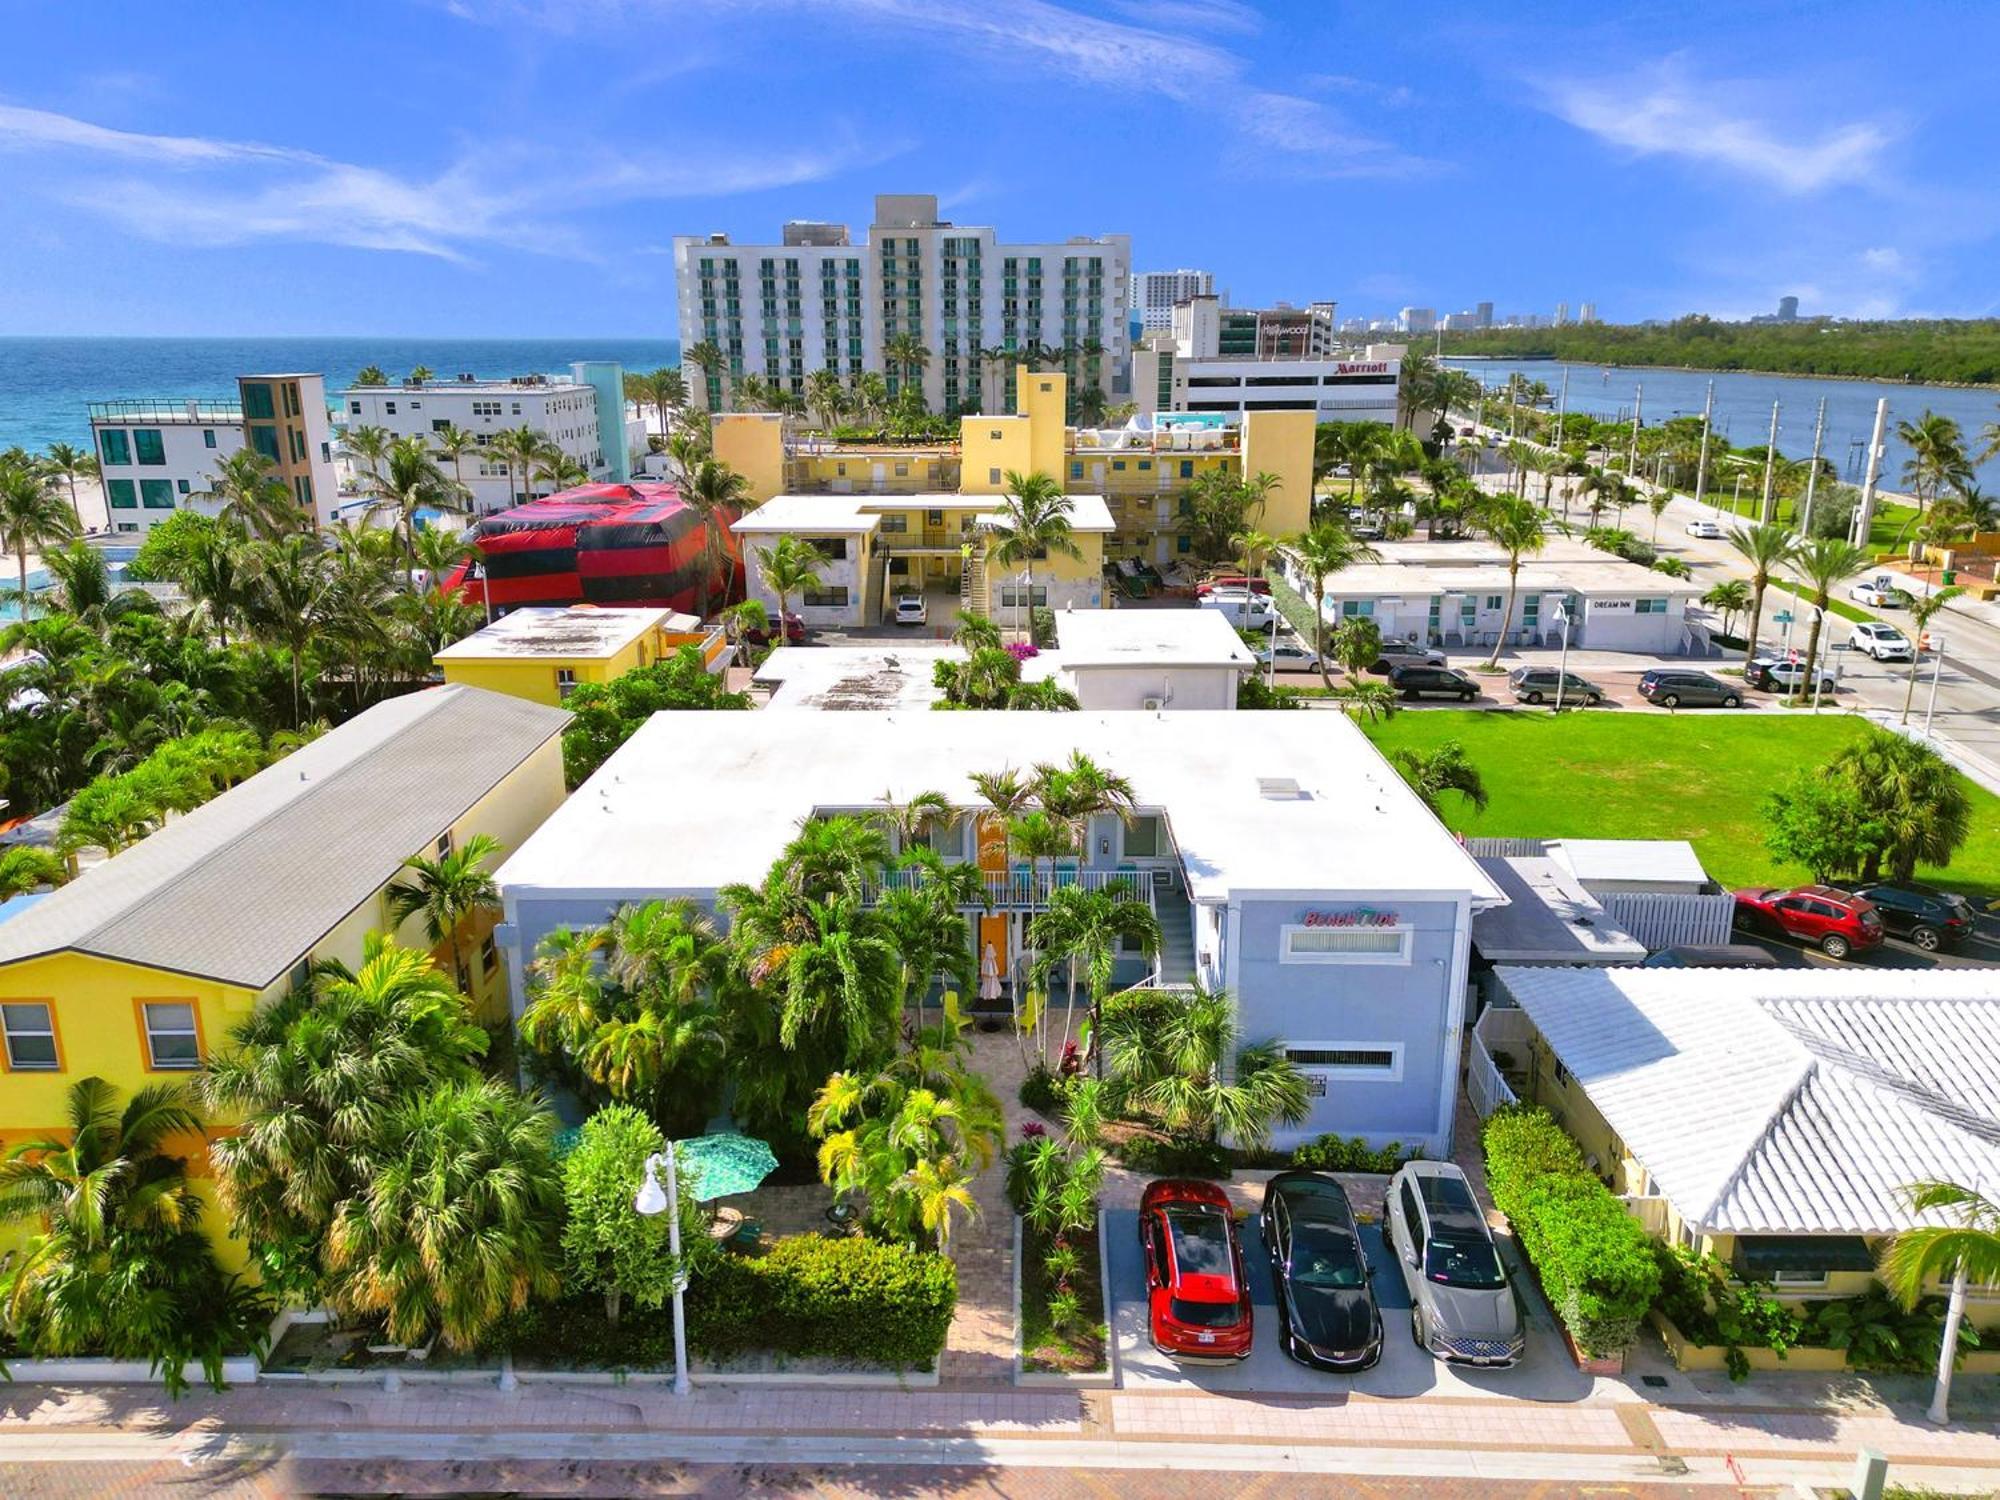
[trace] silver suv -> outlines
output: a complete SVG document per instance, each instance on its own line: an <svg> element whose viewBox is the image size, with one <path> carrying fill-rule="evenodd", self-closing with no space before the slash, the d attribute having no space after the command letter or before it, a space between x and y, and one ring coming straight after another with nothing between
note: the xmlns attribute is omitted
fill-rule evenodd
<svg viewBox="0 0 2000 1500"><path fill-rule="evenodd" d="M1401 1168L1390 1181L1386 1207L1389 1240L1412 1301L1412 1332L1417 1343L1444 1360L1502 1368L1520 1360L1526 1342L1517 1295L1498 1254L1480 1208L1461 1170L1447 1162L1414 1161Z"/></svg>

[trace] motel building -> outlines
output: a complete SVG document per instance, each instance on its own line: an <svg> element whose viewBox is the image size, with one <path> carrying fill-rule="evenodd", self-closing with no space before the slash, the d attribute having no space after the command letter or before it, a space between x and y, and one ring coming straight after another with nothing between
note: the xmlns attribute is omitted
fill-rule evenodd
<svg viewBox="0 0 2000 1500"><path fill-rule="evenodd" d="M1164 934L1159 956L1126 955L1116 985L1185 986L1196 981L1234 996L1245 1043L1276 1038L1311 1082L1310 1115L1275 1138L1284 1147L1329 1131L1447 1153L1453 1130L1473 914L1505 903L1498 887L1343 715L1205 712L941 713L903 708L845 715L835 737L817 712L657 714L498 870L505 914L495 938L505 957L517 1017L529 999L522 980L540 945L555 929L600 923L623 904L684 897L713 912L722 886L760 881L805 818L871 814L926 790L942 791L959 815L925 839L950 861L977 864L991 904L963 910L976 955L991 949L1010 1001L1026 982L1028 924L1055 884L1113 888L1152 905ZM970 779L975 773L1064 761L1075 751L1134 783L1139 813L1128 825L1109 815L1093 821L1078 857L1034 866L1010 854L1002 822L985 808Z"/></svg>

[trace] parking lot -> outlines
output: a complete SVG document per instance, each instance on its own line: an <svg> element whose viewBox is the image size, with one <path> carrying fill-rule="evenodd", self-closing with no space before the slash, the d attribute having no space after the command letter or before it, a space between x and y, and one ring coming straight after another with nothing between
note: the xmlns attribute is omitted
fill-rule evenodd
<svg viewBox="0 0 2000 1500"><path fill-rule="evenodd" d="M1238 1223L1245 1265L1253 1296L1255 1332L1250 1358L1234 1365L1182 1365L1157 1351L1148 1333L1144 1263L1137 1232L1137 1198L1144 1181L1121 1173L1120 1192L1106 1192L1105 1220L1108 1245L1108 1313L1121 1387L1308 1395L1336 1399L1355 1392L1378 1396L1452 1395L1474 1397L1501 1394L1546 1401L1575 1401L1589 1396L1597 1384L1570 1361L1551 1314L1530 1281L1520 1277L1510 1245L1502 1243L1528 1316L1527 1350L1522 1362L1506 1370L1445 1365L1417 1346L1411 1335L1410 1302L1398 1268L1383 1240L1379 1211L1385 1176L1339 1174L1358 1212L1385 1334L1382 1358L1373 1369L1350 1376L1315 1370L1291 1360L1280 1347L1270 1265L1255 1221L1270 1172L1245 1172L1223 1185L1235 1205L1249 1215Z"/></svg>

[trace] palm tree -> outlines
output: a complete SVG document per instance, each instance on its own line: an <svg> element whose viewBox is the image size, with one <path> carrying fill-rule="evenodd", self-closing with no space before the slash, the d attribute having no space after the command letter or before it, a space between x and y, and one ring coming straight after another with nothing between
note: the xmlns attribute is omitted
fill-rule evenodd
<svg viewBox="0 0 2000 1500"><path fill-rule="evenodd" d="M0 852L0 902L33 892L45 886L53 888L64 884L69 878L69 870L64 860L53 851L29 845L15 845Z"/></svg>
<svg viewBox="0 0 2000 1500"><path fill-rule="evenodd" d="M1456 793L1480 813L1487 808L1489 797L1479 772L1456 739L1441 742L1429 751L1401 748L1393 751L1390 758L1405 781L1428 809L1442 820L1441 797L1446 792Z"/></svg>
<svg viewBox="0 0 2000 1500"><path fill-rule="evenodd" d="M991 530L989 556L1004 567L1022 566L1027 580L1022 614L1023 638L1031 638L1034 601L1034 561L1057 554L1081 561L1082 552L1073 535L1071 520L1075 505L1052 476L1038 472L1023 474L1009 470L1004 476L1007 488L1001 499L1000 517Z"/></svg>
<svg viewBox="0 0 2000 1500"><path fill-rule="evenodd" d="M941 1251L948 1248L953 1211L974 1214L978 1208L967 1186L970 1172L991 1164L1003 1133L1000 1107L983 1080L948 1058L932 1056L933 1067L920 1077L915 1059L908 1054L872 1076L844 1069L827 1078L808 1111L808 1129L822 1141L817 1160L822 1179L839 1193L864 1192L872 1222L894 1238L913 1239L918 1231L928 1233Z"/></svg>
<svg viewBox="0 0 2000 1500"><path fill-rule="evenodd" d="M70 540L76 533L74 517L52 490L46 478L18 465L0 465L0 543L15 554L18 571L19 618L24 621L29 617L28 555Z"/></svg>
<svg viewBox="0 0 2000 1500"><path fill-rule="evenodd" d="M781 978L782 998L779 1040L787 1049L796 1046L805 1032L833 1032L843 1037L849 1055L865 1055L880 1047L902 1002L901 958L878 918L859 906L851 896L831 895L806 905L807 933L787 953Z"/></svg>
<svg viewBox="0 0 2000 1500"><path fill-rule="evenodd" d="M1722 617L1722 634L1733 635L1731 627L1736 615L1748 609L1750 602L1750 590L1747 582L1740 579L1726 579L1716 583L1700 599L1704 606L1719 612Z"/></svg>
<svg viewBox="0 0 2000 1500"><path fill-rule="evenodd" d="M358 387L380 387L388 384L388 375L378 366L371 363L360 370L354 378L354 384Z"/></svg>
<svg viewBox="0 0 2000 1500"><path fill-rule="evenodd" d="M1753 570L1750 582L1752 591L1743 667L1747 670L1756 653L1764 595L1777 569L1791 562L1797 547L1797 537L1787 529L1774 525L1732 528L1728 536L1732 547L1749 562Z"/></svg>
<svg viewBox="0 0 2000 1500"><path fill-rule="evenodd" d="M1379 561L1379 555L1371 546L1358 540L1340 523L1324 521L1295 536L1286 545L1291 558L1307 575L1311 582L1310 604L1314 619L1314 645L1323 681L1331 687L1331 675L1327 663L1327 646L1324 616L1326 579L1357 563Z"/></svg>
<svg viewBox="0 0 2000 1500"><path fill-rule="evenodd" d="M431 439L439 456L451 462L454 485L460 496L469 503L471 492L463 479L462 458L468 452L476 452L478 447L478 435L448 423L432 434Z"/></svg>
<svg viewBox="0 0 2000 1500"><path fill-rule="evenodd" d="M1230 539L1241 559L1245 577L1261 577L1264 563L1282 544L1279 538L1255 528L1246 528L1238 532Z"/></svg>
<svg viewBox="0 0 2000 1500"><path fill-rule="evenodd" d="M806 400L818 419L821 427L829 431L835 426L846 398L846 391L837 372L829 367L813 371L806 379L805 390Z"/></svg>
<svg viewBox="0 0 2000 1500"><path fill-rule="evenodd" d="M1518 577L1523 557L1540 553L1546 544L1546 532L1540 508L1522 498L1499 497L1481 512L1478 524L1481 530L1507 554L1509 587L1501 625L1487 663L1489 668L1494 667L1511 625L1518 589Z"/></svg>
<svg viewBox="0 0 2000 1500"><path fill-rule="evenodd" d="M1952 600L1960 596L1964 591L1956 585L1934 590L1919 598L1913 598L1909 606L1912 653L1906 681L1906 697L1898 723L1907 724L1911 709L1921 661L1923 641L1928 633L1931 620L1944 610Z"/></svg>
<svg viewBox="0 0 2000 1500"><path fill-rule="evenodd" d="M395 438L388 430L374 426L364 425L344 430L340 444L358 469L357 477L364 482L378 473Z"/></svg>
<svg viewBox="0 0 2000 1500"><path fill-rule="evenodd" d="M1817 656L1824 620L1834 588L1842 581L1868 564L1869 554L1866 549L1839 538L1819 538L1796 546L1789 561L1793 572L1807 587L1809 601L1814 609L1804 661L1805 670L1794 695L1802 698L1810 694L1816 681Z"/></svg>
<svg viewBox="0 0 2000 1500"><path fill-rule="evenodd" d="M273 472L272 461L253 448L243 448L218 461L208 488L188 498L219 506L219 520L239 533L269 541L300 529L302 515L290 490ZM376 483L376 470L372 463L362 474L363 485ZM363 428L350 435L350 439L361 434L380 433L380 429Z"/></svg>
<svg viewBox="0 0 2000 1500"><path fill-rule="evenodd" d="M532 482L533 468L539 456L542 439L532 428L524 424L520 427L501 431L493 436L488 446L506 465L508 481L508 507L532 497ZM516 488L515 475L517 467L520 474L520 485Z"/></svg>
<svg viewBox="0 0 2000 1500"><path fill-rule="evenodd" d="M1862 883L1871 884L1881 878L1885 864L1891 880L1907 885L1920 863L1945 867L1971 831L1972 807L1964 778L1930 745L1898 735L1880 734L1849 744L1822 771L1823 778L1846 786L1862 806L1864 821L1878 832L1863 861Z"/></svg>
<svg viewBox="0 0 2000 1500"><path fill-rule="evenodd" d="M330 583L325 556L314 537L296 533L275 542L256 544L247 612L254 633L286 647L289 653L295 728L303 724L302 665L307 650L318 638L326 620Z"/></svg>
<svg viewBox="0 0 2000 1500"><path fill-rule="evenodd" d="M97 458L89 451L77 448L66 442L59 441L48 446L44 460L47 472L66 481L75 528L80 533L84 529L77 492L77 482L80 477L96 477L100 472Z"/></svg>
<svg viewBox="0 0 2000 1500"><path fill-rule="evenodd" d="M1196 984L1185 997L1170 991L1132 992L1107 1006L1102 1027L1108 1060L1108 1088L1114 1107L1150 1114L1171 1132L1214 1143L1223 1138L1252 1150L1268 1144L1274 1124L1296 1125L1308 1115L1307 1081L1274 1042L1242 1046L1233 1003L1227 993Z"/></svg>
<svg viewBox="0 0 2000 1500"><path fill-rule="evenodd" d="M1896 435L1911 452L1903 467L1902 478L1918 499L1918 519L1922 518L1928 504L1946 488L1970 482L1973 473L1965 452L1962 429L1952 418L1927 410L1915 422L1899 421Z"/></svg>
<svg viewBox="0 0 2000 1500"><path fill-rule="evenodd" d="M500 893L488 866L502 846L492 835L478 832L440 856L413 855L406 859L403 867L411 872L410 879L392 884L386 894L391 921L398 927L413 916L422 914L426 939L434 945L449 945L457 982L462 992L472 994L472 978L462 939L467 925L482 914L498 910Z"/></svg>
<svg viewBox="0 0 2000 1500"><path fill-rule="evenodd" d="M701 516L703 527L703 574L700 592L701 614L705 619L710 612L711 590L718 572L724 575L723 602L728 603L729 580L734 571L726 545L726 530L742 512L751 507L749 480L722 461L704 457L680 486L681 497Z"/></svg>
<svg viewBox="0 0 2000 1500"><path fill-rule="evenodd" d="M44 553L41 564L53 583L57 606L102 634L113 621L136 612L158 613L159 607L154 598L139 588L113 586L105 552L78 538Z"/></svg>
<svg viewBox="0 0 2000 1500"><path fill-rule="evenodd" d="M1120 953L1133 946L1147 959L1157 953L1162 942L1158 921L1147 903L1110 890L1067 887L1052 892L1046 909L1032 917L1030 940L1038 955L1035 968L1036 979L1046 988L1048 972L1060 961L1067 969L1068 986L1061 1054L1066 1053L1072 1030L1079 971L1087 981L1091 1010L1092 1037L1094 1041Z"/></svg>
<svg viewBox="0 0 2000 1500"><path fill-rule="evenodd" d="M420 387L426 382L434 377L434 372L430 366L419 364L412 368L407 378L410 384Z"/></svg>
<svg viewBox="0 0 2000 1500"><path fill-rule="evenodd" d="M725 365L725 357L720 347L712 341L704 340L687 347L683 352L684 364L692 365L702 373L704 398L712 410L725 410L724 404L727 392L719 376Z"/></svg>
<svg viewBox="0 0 2000 1500"><path fill-rule="evenodd" d="M558 1290L556 1227L563 1199L553 1152L556 1119L539 1099L492 1080L451 1085L395 1104L382 1124L374 1168L360 1194L339 1204L328 1233L328 1302L346 1317L382 1317L388 1337L396 1343L421 1347L439 1333L452 1349L470 1350L500 1318Z"/></svg>
<svg viewBox="0 0 2000 1500"><path fill-rule="evenodd" d="M0 1221L47 1218L71 1230L84 1249L102 1249L120 1228L191 1228L200 1218L201 1202L189 1183L183 1162L163 1152L169 1137L201 1133L201 1120L184 1085L157 1085L141 1089L119 1111L114 1086L94 1075L75 1082L65 1095L66 1139L51 1138L20 1143L0 1165Z"/></svg>
<svg viewBox="0 0 2000 1500"><path fill-rule="evenodd" d="M1013 683L1006 691L1004 707L1011 711L1072 712L1080 710L1082 704L1076 694L1065 688L1054 678L1043 678L1033 681Z"/></svg>
<svg viewBox="0 0 2000 1500"><path fill-rule="evenodd" d="M795 536L781 534L771 546L757 548L756 553L763 582L777 597L780 614L775 636L780 642L788 641L789 598L818 588L821 582L818 566L826 560L815 546Z"/></svg>
<svg viewBox="0 0 2000 1500"><path fill-rule="evenodd" d="M414 436L398 439L388 453L386 471L369 480L365 490L370 502L365 515L388 514L391 518L391 528L401 536L406 570L415 567L414 542L418 514L422 509L456 510L457 490L438 467L424 438Z"/></svg>
<svg viewBox="0 0 2000 1500"><path fill-rule="evenodd" d="M1927 1180L1911 1184L1902 1191L1917 1214L1948 1214L1957 1222L1913 1227L1894 1236L1878 1265L1883 1282L1907 1309L1916 1307L1932 1283L1949 1276L1949 1297L1942 1332L1934 1393L1928 1416L1934 1423L1947 1423L1953 1370L1960 1355L1960 1336L1969 1282L1990 1285L2000 1281L2000 1203L1978 1190L1947 1181Z"/></svg>

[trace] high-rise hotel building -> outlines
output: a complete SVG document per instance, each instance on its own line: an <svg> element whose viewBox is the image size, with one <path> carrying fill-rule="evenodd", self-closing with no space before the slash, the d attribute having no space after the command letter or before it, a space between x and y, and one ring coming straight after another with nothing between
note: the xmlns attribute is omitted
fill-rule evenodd
<svg viewBox="0 0 2000 1500"><path fill-rule="evenodd" d="M674 238L680 338L692 394L712 410L727 409L734 382L752 374L802 397L812 372L831 369L847 384L865 372L880 372L893 395L908 381L918 381L931 411L1011 411L1019 352L1039 346L1053 352L1044 362L1100 389L1114 402L1125 398L1129 381L1128 303L1131 269L1129 235L1075 237L1058 244L1003 244L993 228L955 225L939 218L933 195L878 195L866 243L854 244L845 224L788 222L779 245L735 245L723 234ZM687 354L705 343L720 352L720 364L704 371ZM929 351L921 361L896 356L913 346Z"/></svg>

